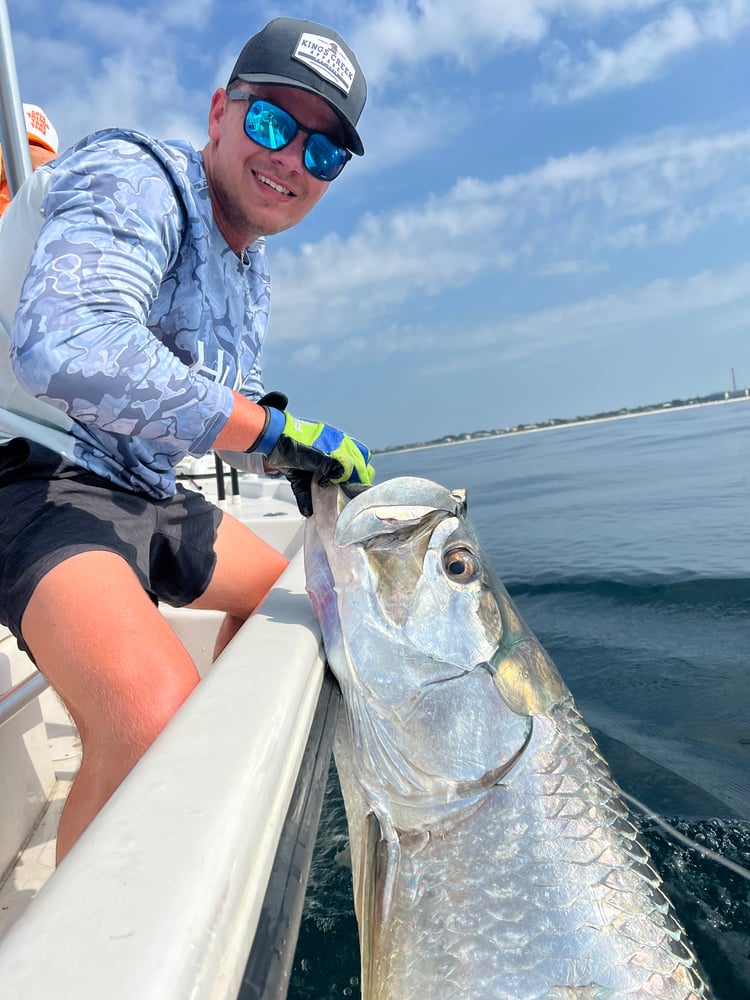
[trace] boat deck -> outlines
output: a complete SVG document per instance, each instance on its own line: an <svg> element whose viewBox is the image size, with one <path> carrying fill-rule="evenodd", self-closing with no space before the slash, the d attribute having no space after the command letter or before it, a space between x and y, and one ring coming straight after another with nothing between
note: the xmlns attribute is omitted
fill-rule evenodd
<svg viewBox="0 0 750 1000"><path fill-rule="evenodd" d="M77 730L59 699L51 689L47 689L40 697L42 712L54 774L54 783L45 808L20 851L15 863L0 881L0 937L19 917L55 870L56 833L62 809L80 763L81 745Z"/></svg>

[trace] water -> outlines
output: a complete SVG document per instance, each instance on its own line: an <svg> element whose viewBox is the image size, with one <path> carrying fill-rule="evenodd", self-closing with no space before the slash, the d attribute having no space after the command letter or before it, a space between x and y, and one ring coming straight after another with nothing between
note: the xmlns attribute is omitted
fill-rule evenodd
<svg viewBox="0 0 750 1000"><path fill-rule="evenodd" d="M750 693L748 661L750 646L750 402L742 401L376 457L378 479L412 474L468 490L470 514L487 554L531 628L550 653L595 734L618 782L690 837L750 868ZM719 1000L750 998L750 883L670 839L651 819L638 820L667 888ZM291 1000L359 997L359 952L346 850L346 824L335 774L332 770L289 994Z"/></svg>

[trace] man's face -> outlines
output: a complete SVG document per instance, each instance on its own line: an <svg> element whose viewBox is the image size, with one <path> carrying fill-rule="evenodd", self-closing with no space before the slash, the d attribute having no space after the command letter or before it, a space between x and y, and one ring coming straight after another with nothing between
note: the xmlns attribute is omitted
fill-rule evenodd
<svg viewBox="0 0 750 1000"><path fill-rule="evenodd" d="M313 177L303 165L303 151L306 135L300 131L288 146L276 151L264 148L247 137L243 124L249 103L242 101L230 101L225 90L221 89L213 95L209 119L209 142L203 153L215 219L228 244L237 251L260 236L277 233L296 225L309 213L326 191L328 184ZM287 111L307 129L323 132L338 140L341 130L337 115L321 98L308 92L285 86L238 83L232 87L266 99Z"/></svg>

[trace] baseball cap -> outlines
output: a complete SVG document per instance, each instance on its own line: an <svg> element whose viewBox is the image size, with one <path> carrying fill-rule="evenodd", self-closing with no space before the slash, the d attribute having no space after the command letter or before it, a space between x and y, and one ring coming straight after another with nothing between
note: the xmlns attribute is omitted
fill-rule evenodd
<svg viewBox="0 0 750 1000"><path fill-rule="evenodd" d="M35 105L23 103L23 109L29 142L42 146L54 154L58 153L58 136L55 129L42 109Z"/></svg>
<svg viewBox="0 0 750 1000"><path fill-rule="evenodd" d="M363 155L364 147L355 127L365 104L367 92L365 77L355 55L339 34L330 28L310 21L288 18L275 18L248 41L238 57L228 83L238 79L247 82L287 85L319 95L336 113L344 128L347 148L357 155Z"/></svg>

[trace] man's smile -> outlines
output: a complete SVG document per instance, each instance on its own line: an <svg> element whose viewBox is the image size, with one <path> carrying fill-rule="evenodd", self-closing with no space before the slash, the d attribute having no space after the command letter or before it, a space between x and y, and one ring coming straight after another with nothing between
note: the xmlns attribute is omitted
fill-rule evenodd
<svg viewBox="0 0 750 1000"><path fill-rule="evenodd" d="M291 190L272 180L267 176L256 171L252 171L256 179L260 182L281 194L287 197L295 197L294 193Z"/></svg>

